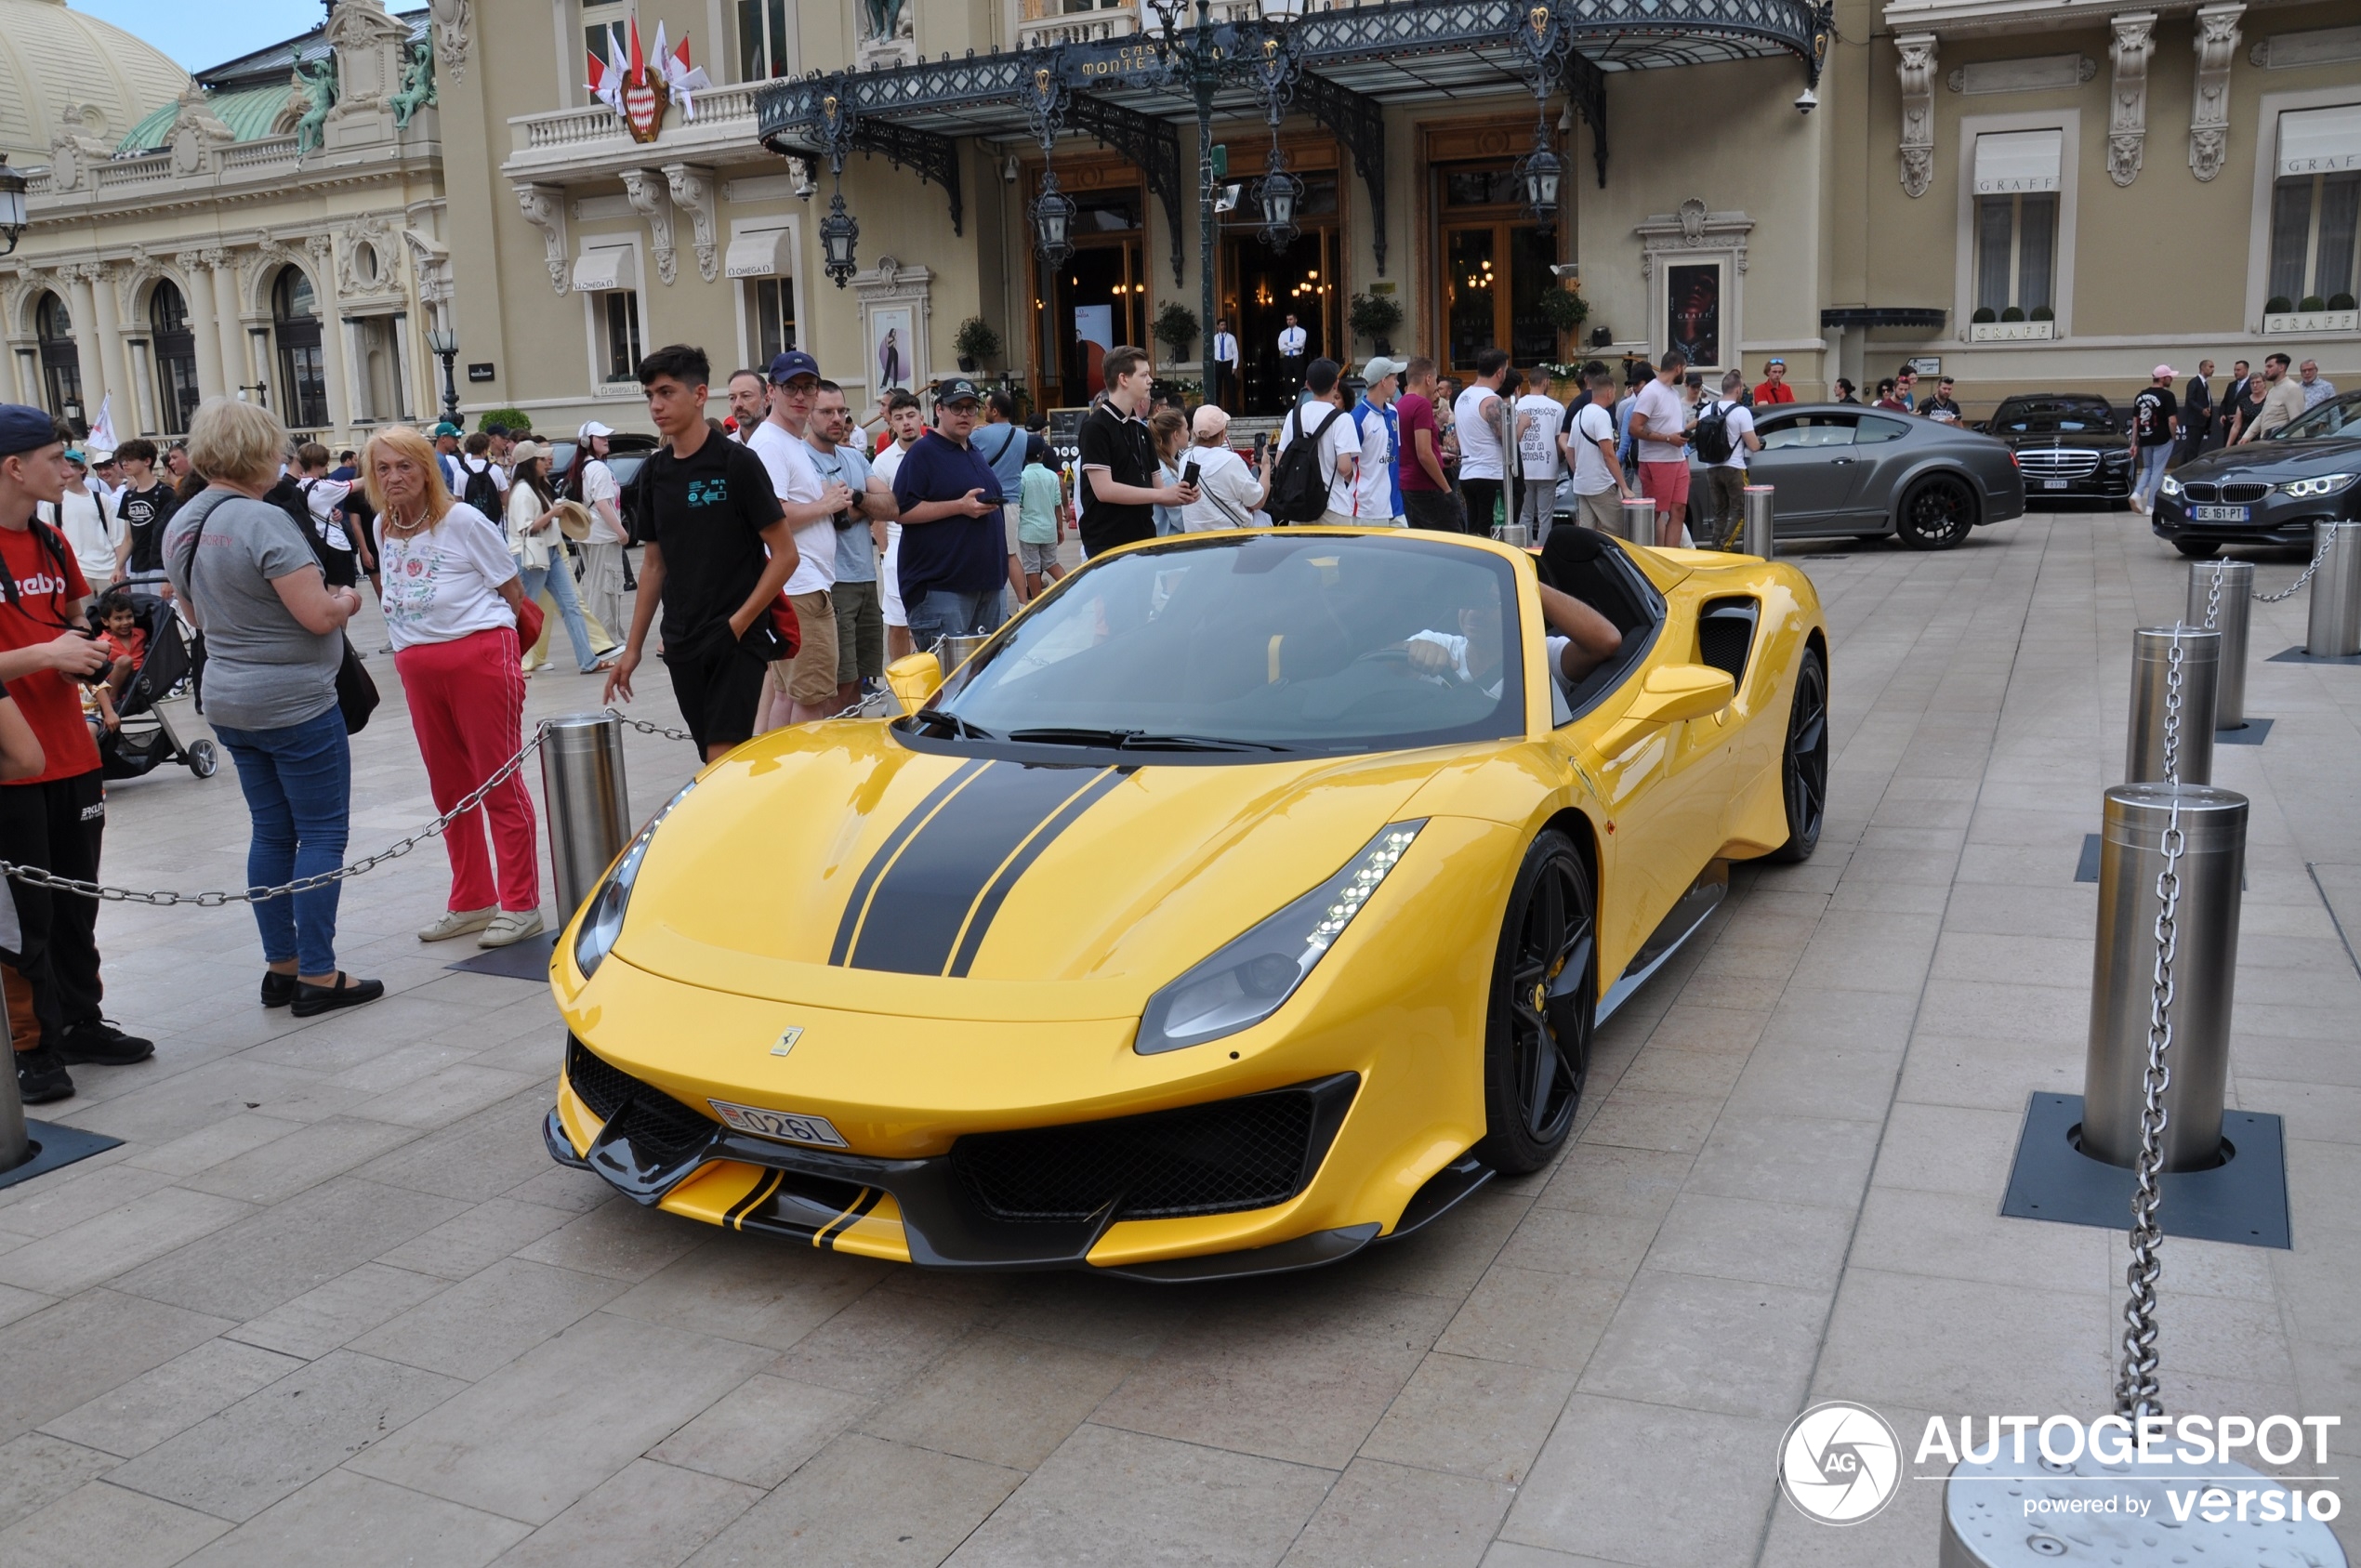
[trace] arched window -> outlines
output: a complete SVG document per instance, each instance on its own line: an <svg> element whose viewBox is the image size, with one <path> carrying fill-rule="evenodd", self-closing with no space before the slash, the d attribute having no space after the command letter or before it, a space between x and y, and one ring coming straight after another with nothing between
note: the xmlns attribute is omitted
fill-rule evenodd
<svg viewBox="0 0 2361 1568"><path fill-rule="evenodd" d="M193 332L190 328L185 299L176 283L166 279L156 282L151 294L149 310L152 354L162 417L167 434L186 433L201 398Z"/></svg>
<svg viewBox="0 0 2361 1568"><path fill-rule="evenodd" d="M277 345L284 415L292 429L319 430L328 424L323 332L313 283L301 269L290 266L281 270L272 291L273 333Z"/></svg>
<svg viewBox="0 0 2361 1568"><path fill-rule="evenodd" d="M77 349L67 307L56 293L45 294L34 308L34 323L48 410L53 415L74 422L78 428L86 416Z"/></svg>

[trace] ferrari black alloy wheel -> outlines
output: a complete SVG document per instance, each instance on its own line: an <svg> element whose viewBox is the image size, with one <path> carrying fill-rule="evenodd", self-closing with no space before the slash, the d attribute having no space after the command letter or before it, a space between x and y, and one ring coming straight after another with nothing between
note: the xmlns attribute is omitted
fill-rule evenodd
<svg viewBox="0 0 2361 1568"><path fill-rule="evenodd" d="M1560 831L1543 832L1530 847L1512 889L1499 944L1488 1016L1484 1070L1488 1133L1476 1153L1503 1174L1521 1174L1543 1166L1563 1143L1573 1126L1589 1059L1597 991L1594 895L1590 875L1573 841Z"/></svg>
<svg viewBox="0 0 2361 1568"><path fill-rule="evenodd" d="M1817 650L1807 647L1798 672L1782 762L1782 782L1789 837L1767 858L1776 863L1799 863L1812 857L1825 821L1828 766L1828 745L1827 703L1827 683L1824 661Z"/></svg>
<svg viewBox="0 0 2361 1568"><path fill-rule="evenodd" d="M1952 475L1938 475L1919 481L1905 496L1897 521L1897 534L1905 545L1916 549L1937 549L1954 547L1967 539L1976 515L1976 499L1964 480Z"/></svg>

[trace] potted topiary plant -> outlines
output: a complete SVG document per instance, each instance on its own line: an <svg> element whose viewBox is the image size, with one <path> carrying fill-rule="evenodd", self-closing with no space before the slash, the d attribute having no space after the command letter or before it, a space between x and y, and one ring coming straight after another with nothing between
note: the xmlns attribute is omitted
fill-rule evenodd
<svg viewBox="0 0 2361 1568"><path fill-rule="evenodd" d="M1562 288L1543 288L1537 299L1537 309L1557 334L1577 331L1588 319L1589 310L1587 300L1575 289Z"/></svg>
<svg viewBox="0 0 2361 1568"><path fill-rule="evenodd" d="M959 370L972 374L981 368L983 362L997 359L1003 351L1002 342L996 331L980 316L970 316L960 323L955 333L954 346Z"/></svg>
<svg viewBox="0 0 2361 1568"><path fill-rule="evenodd" d="M2301 300L2298 309L2302 313L2316 313L2328 309L2326 301L2318 295L2308 295Z"/></svg>
<svg viewBox="0 0 2361 1568"><path fill-rule="evenodd" d="M1348 324L1354 336L1370 339L1376 354L1391 355L1390 334L1403 323L1404 314L1400 305L1391 295L1357 294L1352 296L1348 313Z"/></svg>
<svg viewBox="0 0 2361 1568"><path fill-rule="evenodd" d="M2025 311L2019 306L2011 305L2001 310L1999 320L2003 323L2023 323L2025 319Z"/></svg>
<svg viewBox="0 0 2361 1568"><path fill-rule="evenodd" d="M2275 295L2266 300L2264 310L2266 314L2290 314L2295 309L2293 302L2287 296Z"/></svg>
<svg viewBox="0 0 2361 1568"><path fill-rule="evenodd" d="M1998 313L1990 306L1982 306L1975 309L1972 315L1972 323L1975 324L1988 324L1997 322Z"/></svg>
<svg viewBox="0 0 2361 1568"><path fill-rule="evenodd" d="M1180 301L1174 300L1167 303L1158 312L1152 326L1152 336L1170 351L1171 362L1176 363L1188 357L1190 349L1202 330L1200 323L1194 312Z"/></svg>
<svg viewBox="0 0 2361 1568"><path fill-rule="evenodd" d="M2353 310L2358 308L2355 296L2349 292L2340 292L2328 297L2327 307L2329 310L2345 311Z"/></svg>
<svg viewBox="0 0 2361 1568"><path fill-rule="evenodd" d="M2044 305L2032 308L2028 319L2034 322L2051 322L2054 320L2054 311L2051 307Z"/></svg>
<svg viewBox="0 0 2361 1568"><path fill-rule="evenodd" d="M496 424L512 432L530 429L532 426L531 415L517 408L500 408L482 412L476 428L479 431L488 430Z"/></svg>

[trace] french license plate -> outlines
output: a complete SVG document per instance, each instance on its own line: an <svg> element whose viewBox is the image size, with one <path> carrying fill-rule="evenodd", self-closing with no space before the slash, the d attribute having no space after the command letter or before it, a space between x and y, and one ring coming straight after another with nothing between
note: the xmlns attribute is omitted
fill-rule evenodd
<svg viewBox="0 0 2361 1568"><path fill-rule="evenodd" d="M827 1119L816 1115L782 1112L710 1100L707 1103L726 1124L738 1130L772 1140L838 1149L849 1147Z"/></svg>
<svg viewBox="0 0 2361 1568"><path fill-rule="evenodd" d="M2246 506L2214 505L2196 505L2186 508L2192 521L2245 523L2249 520L2250 508Z"/></svg>
<svg viewBox="0 0 2361 1568"><path fill-rule="evenodd" d="M2052 479L2041 481L2043 490L2057 491L2068 488L2069 481L2064 480Z"/></svg>

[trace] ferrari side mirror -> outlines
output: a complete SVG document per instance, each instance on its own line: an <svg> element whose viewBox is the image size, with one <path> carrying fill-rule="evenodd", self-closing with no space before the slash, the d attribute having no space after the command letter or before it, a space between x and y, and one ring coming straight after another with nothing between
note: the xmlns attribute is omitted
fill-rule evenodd
<svg viewBox="0 0 2361 1568"><path fill-rule="evenodd" d="M943 682L943 671L941 662L933 652L914 652L892 662L885 671L887 683L905 713L917 713Z"/></svg>
<svg viewBox="0 0 2361 1568"><path fill-rule="evenodd" d="M1632 722L1664 724L1718 714L1734 699L1734 681L1728 672L1704 665L1675 665L1656 668L1647 678L1624 718Z"/></svg>

